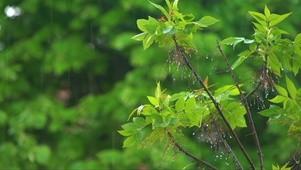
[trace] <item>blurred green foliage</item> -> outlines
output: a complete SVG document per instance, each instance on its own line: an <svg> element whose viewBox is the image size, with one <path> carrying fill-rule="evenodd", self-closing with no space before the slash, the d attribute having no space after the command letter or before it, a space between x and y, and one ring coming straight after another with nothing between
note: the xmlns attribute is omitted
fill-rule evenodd
<svg viewBox="0 0 301 170"><path fill-rule="evenodd" d="M147 100L146 95L151 95L155 89L155 82L161 80L162 87L171 87L166 91L173 91L199 88L192 83L188 83L181 73L174 71L169 72L167 58L168 49L153 48L145 52L139 43L129 39L139 32L135 22L139 18L146 18L150 14L157 14L156 9L143 0L120 0L116 1L102 0L87 1L83 0L42 1L34 0L6 0L0 2L0 50L0 152L0 169L157 169L170 169L195 168L194 164L182 154L175 154L175 150L169 150L162 154L165 142L153 143L153 147L128 148L122 149L123 138L117 132L122 124L126 121L131 110ZM285 1L257 1L253 0L241 1L237 0L229 1L197 1L189 0L178 3L183 13L192 13L198 18L209 15L221 20L208 34L203 33L193 38L202 56L192 58L202 77L209 76L209 81L224 83L231 81L224 76L224 67L217 53L215 40L233 36L249 36L252 32L251 18L246 11L260 11L266 3L274 13L293 13L282 26L294 37L300 29L299 23L300 9L299 0ZM263 152L267 154L266 165L278 163L282 165L292 157L292 151L298 147L290 138L281 138L287 132L285 128L266 124L266 120L255 116L256 121ZM220 165L216 159L217 151L202 147L197 141L197 137L189 130L180 142L184 146L202 156L208 157L219 166L228 168L232 165ZM18 7L22 10L19 16L8 17L5 13L10 7ZM243 142L248 145L248 150L254 150L254 146L249 142L251 137L247 136ZM234 62L237 54L228 52L232 49L225 49ZM290 79L300 86L300 78ZM165 2L158 0L152 2L164 4ZM245 75L253 75L255 72L249 71ZM214 76L213 72L220 72L219 76ZM250 70L246 67L236 71ZM249 63L251 68L255 63ZM202 64L206 60L210 63ZM253 109L258 109L255 104Z"/></svg>

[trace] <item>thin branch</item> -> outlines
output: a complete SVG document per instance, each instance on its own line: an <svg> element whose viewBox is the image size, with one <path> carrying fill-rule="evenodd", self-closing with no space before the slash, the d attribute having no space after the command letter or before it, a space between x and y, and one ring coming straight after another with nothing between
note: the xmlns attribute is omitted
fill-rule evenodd
<svg viewBox="0 0 301 170"><path fill-rule="evenodd" d="M233 151L225 139L221 140L223 141L223 143L227 150L232 156L233 160L236 165L236 168L239 170L243 170L243 169L237 158L233 152Z"/></svg>
<svg viewBox="0 0 301 170"><path fill-rule="evenodd" d="M246 95L246 99L247 99L253 94L257 91L261 84L261 81L259 81L255 87L250 93Z"/></svg>
<svg viewBox="0 0 301 170"><path fill-rule="evenodd" d="M229 70L229 72L234 82L236 87L238 90L240 94L240 99L243 104L244 108L245 108L249 124L250 128L251 128L252 134L255 144L257 148L257 151L260 164L260 169L262 170L263 168L263 161L261 148L257 134L252 116L246 97L243 93L235 76L226 56L222 50L220 46L219 41L217 41L217 46L223 58L224 59Z"/></svg>
<svg viewBox="0 0 301 170"><path fill-rule="evenodd" d="M206 92L213 103L218 112L219 116L220 115L228 129L238 145L240 149L241 150L248 161L252 169L255 170L254 164L248 155L242 144L236 134L231 127L229 123L223 114L222 110L219 103L216 101L214 97L205 85L203 81L197 73L196 71L191 65L186 56L184 51L183 51L182 47L180 47L175 38L175 36L173 36L173 39L176 47L177 53L178 51L180 55L184 60L184 61L187 66L191 71L193 75L204 90Z"/></svg>
<svg viewBox="0 0 301 170"><path fill-rule="evenodd" d="M168 131L167 130L167 134L171 141L174 145L175 146L179 149L179 151L183 152L184 154L196 161L202 164L208 168L215 170L219 169L206 162L198 158L191 154L179 145L179 144L175 139L172 134Z"/></svg>

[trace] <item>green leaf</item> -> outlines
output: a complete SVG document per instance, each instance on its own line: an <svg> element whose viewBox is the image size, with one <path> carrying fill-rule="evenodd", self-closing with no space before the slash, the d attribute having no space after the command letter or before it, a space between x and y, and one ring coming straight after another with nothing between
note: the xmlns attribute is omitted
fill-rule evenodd
<svg viewBox="0 0 301 170"><path fill-rule="evenodd" d="M296 99L297 91L297 90L292 81L286 76L286 85L289 93L292 99Z"/></svg>
<svg viewBox="0 0 301 170"><path fill-rule="evenodd" d="M160 5L154 3L148 0L149 2L150 3L158 9L165 15L168 20L170 20L170 16L168 12Z"/></svg>
<svg viewBox="0 0 301 170"><path fill-rule="evenodd" d="M299 33L295 38L294 42L299 44L300 46L301 44L301 33Z"/></svg>
<svg viewBox="0 0 301 170"><path fill-rule="evenodd" d="M160 83L159 81L157 84L157 86L155 92L155 97L159 100L161 98L162 94Z"/></svg>
<svg viewBox="0 0 301 170"><path fill-rule="evenodd" d="M145 29L145 25L147 25L149 23L148 20L144 19L138 19L137 22L137 26L140 30L144 32L148 32L146 28Z"/></svg>
<svg viewBox="0 0 301 170"><path fill-rule="evenodd" d="M137 131L137 126L133 123L127 123L121 126L124 130L129 130L134 132Z"/></svg>
<svg viewBox="0 0 301 170"><path fill-rule="evenodd" d="M266 20L266 16L260 13L256 12L249 11L249 14L259 23L263 26L267 26Z"/></svg>
<svg viewBox="0 0 301 170"><path fill-rule="evenodd" d="M267 18L269 18L270 14L270 11L266 5L265 4L264 13Z"/></svg>
<svg viewBox="0 0 301 170"><path fill-rule="evenodd" d="M178 0L174 0L172 8L173 11L177 11L178 9Z"/></svg>
<svg viewBox="0 0 301 170"><path fill-rule="evenodd" d="M124 140L123 144L123 148L128 147L129 147L133 146L136 142L135 138L133 135L128 137Z"/></svg>
<svg viewBox="0 0 301 170"><path fill-rule="evenodd" d="M159 106L159 100L156 98L151 96L147 96L147 97L151 104L155 106Z"/></svg>
<svg viewBox="0 0 301 170"><path fill-rule="evenodd" d="M51 151L49 147L45 145L41 145L41 146L36 147L34 151L35 158L37 162L38 163L43 165L47 165L49 162L49 160L51 155Z"/></svg>
<svg viewBox="0 0 301 170"><path fill-rule="evenodd" d="M147 32L143 32L143 33L138 34L132 37L131 39L139 41L141 41L146 37L148 33Z"/></svg>
<svg viewBox="0 0 301 170"><path fill-rule="evenodd" d="M274 26L281 22L291 14L292 13L286 13L288 14L279 15L275 14L271 14L269 18L268 19L270 22L270 27Z"/></svg>
<svg viewBox="0 0 301 170"><path fill-rule="evenodd" d="M184 104L185 102L184 97L180 97L177 101L175 105L175 108L177 112L182 112L184 109Z"/></svg>
<svg viewBox="0 0 301 170"><path fill-rule="evenodd" d="M228 38L227 38L221 41L221 44L229 45L233 45L233 50L237 44L244 41L246 39L243 37L230 37Z"/></svg>
<svg viewBox="0 0 301 170"><path fill-rule="evenodd" d="M235 61L236 62L232 64L231 69L233 70L243 63L244 60L248 58L248 57L251 53L251 51L250 50L246 50L237 55L240 56L239 59Z"/></svg>
<svg viewBox="0 0 301 170"><path fill-rule="evenodd" d="M270 102L275 103L282 103L286 101L287 101L287 97L281 96L282 95L277 95L277 96L271 99L269 99Z"/></svg>
<svg viewBox="0 0 301 170"><path fill-rule="evenodd" d="M280 107L275 105L271 105L269 109L266 109L259 112L260 115L274 119L280 117L280 114L278 112L279 109L281 109Z"/></svg>
<svg viewBox="0 0 301 170"><path fill-rule="evenodd" d="M116 132L120 133L122 136L131 136L133 133L133 131L129 130L120 130Z"/></svg>
<svg viewBox="0 0 301 170"><path fill-rule="evenodd" d="M285 96L283 97L288 97L288 93L287 93L286 89L276 84L274 84L274 86L280 95Z"/></svg>
<svg viewBox="0 0 301 170"><path fill-rule="evenodd" d="M155 35L151 34L147 35L143 40L143 46L144 50L145 50L150 47L150 44L151 46L154 41L155 37Z"/></svg>
<svg viewBox="0 0 301 170"><path fill-rule="evenodd" d="M137 127L138 128L143 128L146 124L145 120L143 119L145 118L139 117L135 117L133 118L133 122Z"/></svg>
<svg viewBox="0 0 301 170"><path fill-rule="evenodd" d="M195 97L192 97L188 99L185 103L185 110L190 110L195 108L196 104L196 102Z"/></svg>
<svg viewBox="0 0 301 170"><path fill-rule="evenodd" d="M202 18L198 21L196 22L192 22L195 24L200 27L207 27L214 24L218 22L219 20L213 17L210 16L206 16Z"/></svg>

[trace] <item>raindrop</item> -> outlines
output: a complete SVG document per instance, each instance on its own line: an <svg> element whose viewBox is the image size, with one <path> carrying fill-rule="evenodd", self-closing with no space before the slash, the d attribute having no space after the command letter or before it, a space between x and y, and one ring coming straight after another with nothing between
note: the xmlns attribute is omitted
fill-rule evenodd
<svg viewBox="0 0 301 170"><path fill-rule="evenodd" d="M206 59L208 59L208 56L206 56Z"/></svg>
<svg viewBox="0 0 301 170"><path fill-rule="evenodd" d="M195 134L196 133L192 133L193 137Z"/></svg>

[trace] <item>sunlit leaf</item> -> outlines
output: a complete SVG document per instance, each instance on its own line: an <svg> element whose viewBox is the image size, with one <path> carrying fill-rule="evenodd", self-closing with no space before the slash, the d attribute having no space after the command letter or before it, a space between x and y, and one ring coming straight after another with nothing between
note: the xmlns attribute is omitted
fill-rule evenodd
<svg viewBox="0 0 301 170"><path fill-rule="evenodd" d="M294 42L299 44L300 46L301 44L301 33L299 33L295 38Z"/></svg>
<svg viewBox="0 0 301 170"><path fill-rule="evenodd" d="M269 99L270 102L275 103L282 103L286 101L288 99L286 97L279 95L277 95L277 96L271 99Z"/></svg>
<svg viewBox="0 0 301 170"><path fill-rule="evenodd" d="M159 100L156 98L151 96L147 96L147 97L151 104L155 106L159 106Z"/></svg>
<svg viewBox="0 0 301 170"><path fill-rule="evenodd" d="M185 102L184 97L180 97L177 101L175 105L175 108L177 112L182 112L184 109L184 104Z"/></svg>
<svg viewBox="0 0 301 170"><path fill-rule="evenodd" d="M291 98L295 99L297 94L297 90L292 81L286 76L286 83L287 89L291 97Z"/></svg>
<svg viewBox="0 0 301 170"><path fill-rule="evenodd" d="M269 18L270 14L270 11L266 5L265 4L264 13L267 18Z"/></svg>
<svg viewBox="0 0 301 170"><path fill-rule="evenodd" d="M249 11L249 14L259 23L264 26L267 26L266 20L266 16L260 13L256 12Z"/></svg>
<svg viewBox="0 0 301 170"><path fill-rule="evenodd" d="M160 83L159 81L157 84L157 86L155 92L155 97L159 100L161 98L162 94Z"/></svg>
<svg viewBox="0 0 301 170"><path fill-rule="evenodd" d="M279 92L279 94L285 97L288 97L288 93L287 93L286 89L276 84L274 84L275 89L276 87L277 92Z"/></svg>
<svg viewBox="0 0 301 170"><path fill-rule="evenodd" d="M162 12L166 17L166 19L167 17L169 21L170 20L170 16L168 12L160 5L154 3L148 0L149 2L150 3Z"/></svg>
<svg viewBox="0 0 301 170"><path fill-rule="evenodd" d="M116 132L120 133L122 136L131 136L133 133L133 131L129 130L120 130Z"/></svg>
<svg viewBox="0 0 301 170"><path fill-rule="evenodd" d="M194 108L195 108L196 104L196 102L195 97L192 97L188 99L185 103L185 110L190 110Z"/></svg>
<svg viewBox="0 0 301 170"><path fill-rule="evenodd" d="M148 33L147 32L143 32L143 33L138 34L132 37L131 39L139 41L141 41L145 38Z"/></svg>
<svg viewBox="0 0 301 170"><path fill-rule="evenodd" d="M275 14L271 14L269 18L270 23L270 27L274 26L282 21L286 18L291 14L293 13L286 13L288 14L279 15Z"/></svg>
<svg viewBox="0 0 301 170"><path fill-rule="evenodd" d="M238 60L237 60L232 64L231 69L233 70L243 63L244 60L248 58L248 57L251 53L251 51L250 50L246 50L237 55L240 56Z"/></svg>
<svg viewBox="0 0 301 170"><path fill-rule="evenodd" d="M193 23L199 26L200 27L207 27L214 24L218 22L219 20L213 17L209 16L206 16L202 18L198 21Z"/></svg>
<svg viewBox="0 0 301 170"><path fill-rule="evenodd" d="M150 46L150 44L151 46L154 41L154 35L148 34L150 35L145 36L147 37L143 39L143 46L144 50L148 49Z"/></svg>
<svg viewBox="0 0 301 170"><path fill-rule="evenodd" d="M230 37L228 38L227 38L221 41L221 44L229 45L233 45L233 50L237 44L244 41L246 39L243 37Z"/></svg>

